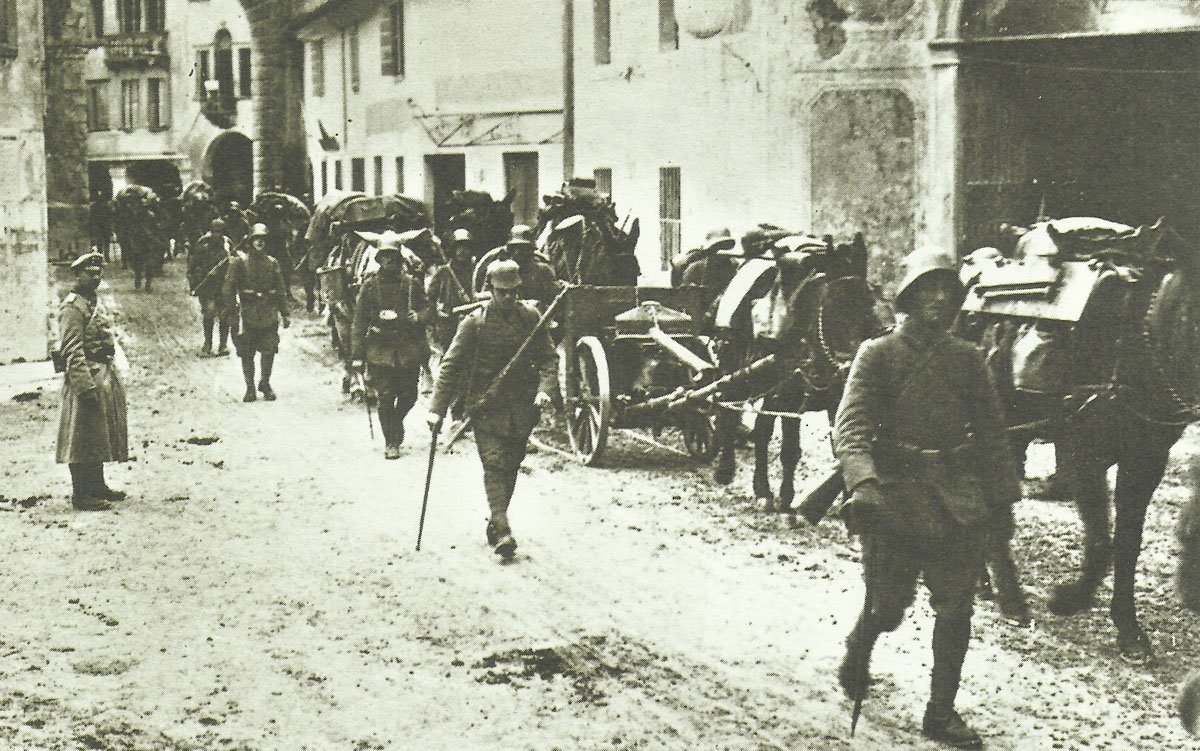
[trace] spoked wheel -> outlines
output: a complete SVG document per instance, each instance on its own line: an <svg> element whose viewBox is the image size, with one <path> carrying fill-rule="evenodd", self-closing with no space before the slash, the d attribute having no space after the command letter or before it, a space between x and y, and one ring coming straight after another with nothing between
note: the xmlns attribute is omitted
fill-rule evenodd
<svg viewBox="0 0 1200 751"><path fill-rule="evenodd" d="M692 458L702 462L712 461L716 453L716 448L714 419L711 413L697 411L693 414L681 425L680 430L687 452Z"/></svg>
<svg viewBox="0 0 1200 751"><path fill-rule="evenodd" d="M593 336L585 336L580 338L575 347L575 367L565 374L567 388L564 397L564 408L568 432L573 451L585 465L597 465L606 445L611 411L611 390L607 355L600 340Z"/></svg>

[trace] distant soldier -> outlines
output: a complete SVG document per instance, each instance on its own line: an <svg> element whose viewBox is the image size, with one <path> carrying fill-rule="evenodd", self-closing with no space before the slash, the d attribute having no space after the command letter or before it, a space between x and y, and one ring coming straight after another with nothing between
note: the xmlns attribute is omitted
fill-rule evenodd
<svg viewBox="0 0 1200 751"><path fill-rule="evenodd" d="M211 223L209 231L198 239L188 256L188 277L190 292L200 303L204 340L200 354L207 356L212 354L214 324L219 321L218 355L228 355L227 343L230 330L231 317L224 305L224 276L234 255L231 241L224 235L224 221L215 218Z"/></svg>
<svg viewBox="0 0 1200 751"><path fill-rule="evenodd" d="M231 260L224 280L224 293L229 309L240 312L240 328L233 338L242 366L246 389L243 402L256 401L255 382L255 352L261 353L261 378L256 386L266 401L274 401L277 397L270 384L274 360L279 344L279 323L286 329L290 324L282 277L278 262L266 254L265 240L269 230L263 225L257 223L250 234L250 250L246 256L240 255Z"/></svg>
<svg viewBox="0 0 1200 751"><path fill-rule="evenodd" d="M535 245L532 228L526 225L519 224L513 226L510 238L498 255L498 259L515 261L518 266L521 282L518 292L518 300L535 300L542 309L550 303L559 291L559 282L551 266L535 254Z"/></svg>
<svg viewBox="0 0 1200 751"><path fill-rule="evenodd" d="M231 201L220 216L225 225L225 231L235 247L239 247L251 228L245 212L237 201Z"/></svg>
<svg viewBox="0 0 1200 751"><path fill-rule="evenodd" d="M460 399L471 408L476 443L483 468L485 490L490 511L485 536L496 554L506 559L513 557L517 546L510 527L507 513L530 434L539 420L539 410L551 405L548 389L553 388L555 355L549 335L543 327L534 337L520 359L499 384L495 381L533 331L539 318L537 311L521 303L518 296L521 285L520 269L514 261L493 261L487 269L487 283L493 297L486 305L465 317L443 359L427 420L433 432L439 431L448 406Z"/></svg>
<svg viewBox="0 0 1200 751"><path fill-rule="evenodd" d="M852 528L861 535L867 601L850 636L839 672L840 685L851 699L860 699L867 691L869 658L878 635L896 629L914 599L918 578L927 586L934 615L931 691L922 726L924 736L956 748L981 749L981 738L956 714L955 702L970 637L974 595L990 532L1012 535L1012 506L1021 496L1019 477L1010 455L999 400L980 351L948 334L964 295L952 258L928 251L910 255L896 297L896 309L906 317L893 332L863 344L854 359L836 418L833 447L850 497L841 511Z"/></svg>
<svg viewBox="0 0 1200 751"><path fill-rule="evenodd" d="M76 274L76 284L60 305L58 320L62 361L65 373L57 447L56 462L68 464L72 479L74 508L95 511L110 509L110 502L124 499L127 494L107 487L102 464L112 461L128 461L128 450L125 395L113 363L116 347L112 319L100 303L97 294L102 275L103 255L89 252L70 265Z"/></svg>
<svg viewBox="0 0 1200 751"><path fill-rule="evenodd" d="M375 257L380 269L364 282L358 293L351 330L352 366L357 372L365 367L367 380L378 396L379 419L384 438L386 459L398 459L405 435L404 419L416 402L421 368L428 360L430 352L425 333L425 324L431 312L421 279L405 268L405 262L397 236L388 233L382 236Z"/></svg>
<svg viewBox="0 0 1200 751"><path fill-rule="evenodd" d="M470 232L465 229L456 229L449 244L448 263L435 267L430 274L428 296L435 309L432 339L435 347L441 354L447 350L456 330L459 317L451 312L455 307L468 303L473 298L469 291L474 261L474 243Z"/></svg>
<svg viewBox="0 0 1200 751"><path fill-rule="evenodd" d="M105 261L109 261L110 246L112 234L112 209L109 201L97 192L89 206L89 232L91 241L97 252L101 253Z"/></svg>
<svg viewBox="0 0 1200 751"><path fill-rule="evenodd" d="M737 245L728 228L709 231L702 247L677 257L672 262L672 282L676 285L698 285L717 291L724 290L737 272L737 263L730 257L719 255L720 251L729 251Z"/></svg>

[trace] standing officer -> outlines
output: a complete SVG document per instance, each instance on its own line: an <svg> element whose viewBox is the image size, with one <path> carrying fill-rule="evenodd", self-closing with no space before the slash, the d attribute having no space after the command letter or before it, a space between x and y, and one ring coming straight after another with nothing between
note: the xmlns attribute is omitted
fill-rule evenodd
<svg viewBox="0 0 1200 751"><path fill-rule="evenodd" d="M1019 478L1009 452L1000 405L980 351L948 334L964 294L952 258L927 250L907 257L907 272L898 289L895 308L905 317L894 331L863 343L852 365L834 426L834 449L850 496L842 511L851 528L862 535L864 577L868 601L847 641L847 651L838 674L841 686L852 700L866 692L870 653L879 634L896 629L914 598L917 578L923 576L935 615L931 691L922 726L924 736L957 748L981 748L981 738L957 715L954 706L970 636L973 599L990 527L1012 534L1012 506L1020 497Z"/></svg>
<svg viewBox="0 0 1200 751"><path fill-rule="evenodd" d="M551 404L548 392L554 381L554 350L545 328L539 331L501 384L494 382L535 328L539 315L535 310L521 303L518 294L522 282L518 265L512 261L493 261L487 269L487 283L493 295L489 303L464 318L442 362L427 421L436 434L449 405L461 398L472 410L475 440L483 468L485 489L490 511L485 536L497 555L509 560L518 546L509 527L507 512L530 435L539 418L539 410Z"/></svg>
<svg viewBox="0 0 1200 751"><path fill-rule="evenodd" d="M431 312L421 280L405 268L398 236L388 233L381 236L375 257L380 269L364 282L358 293L351 329L352 367L357 371L362 369L365 361L367 380L378 396L379 419L384 438L386 459L398 459L404 438L404 419L416 402L421 368L428 360L430 352L424 326Z"/></svg>
<svg viewBox="0 0 1200 751"><path fill-rule="evenodd" d="M242 367L246 387L243 402L256 401L254 353L260 352L262 368L258 389L266 401L274 401L277 397L270 384L274 358L279 346L279 322L287 329L290 325L282 277L278 262L266 254L266 238L268 231L264 224L255 224L250 234L250 250L246 256L239 255L231 260L224 280L224 293L229 311L240 311L240 328L233 338Z"/></svg>
<svg viewBox="0 0 1200 751"><path fill-rule="evenodd" d="M128 460L128 451L125 394L113 364L116 349L112 319L99 303L97 292L101 280L103 256L93 251L80 257L70 267L76 272L76 284L60 305L58 320L61 352L65 374L56 457L56 462L68 464L72 479L74 508L95 511L110 509L110 501L123 500L127 494L109 488L104 479L103 462Z"/></svg>
<svg viewBox="0 0 1200 751"><path fill-rule="evenodd" d="M204 339L201 354L207 356L212 354L214 324L219 320L218 355L228 355L227 343L230 327L230 316L224 305L223 283L228 265L234 255L231 242L224 234L224 221L216 218L210 223L210 230L198 239L188 255L188 265L187 274L191 293L200 303Z"/></svg>
<svg viewBox="0 0 1200 751"><path fill-rule="evenodd" d="M558 280L551 266L535 254L535 245L532 228L526 225L520 224L513 226L510 238L497 257L502 260L511 260L517 263L521 281L517 299L526 300L536 300L539 307L543 308L551 302L559 290Z"/></svg>

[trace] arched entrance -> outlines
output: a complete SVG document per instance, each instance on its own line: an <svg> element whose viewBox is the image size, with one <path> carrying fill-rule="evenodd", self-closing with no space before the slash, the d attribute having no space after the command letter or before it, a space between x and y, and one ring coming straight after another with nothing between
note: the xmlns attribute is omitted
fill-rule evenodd
<svg viewBox="0 0 1200 751"><path fill-rule="evenodd" d="M253 159L253 149L251 140L243 134L233 131L227 131L217 136L206 150L204 162L204 179L213 187L219 201L226 202L236 200L246 207L253 200L254 184Z"/></svg>
<svg viewBox="0 0 1200 751"><path fill-rule="evenodd" d="M182 188L180 174L177 166L173 162L166 160L144 160L127 163L126 176L129 183L140 185L150 188L161 199L170 199L178 196Z"/></svg>

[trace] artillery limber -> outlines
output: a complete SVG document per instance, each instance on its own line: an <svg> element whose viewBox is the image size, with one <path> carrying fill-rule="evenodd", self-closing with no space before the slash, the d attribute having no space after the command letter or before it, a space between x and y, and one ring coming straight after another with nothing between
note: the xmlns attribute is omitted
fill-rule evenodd
<svg viewBox="0 0 1200 751"><path fill-rule="evenodd" d="M585 464L594 465L601 461L611 429L644 428L658 436L667 428L678 430L689 455L701 459L710 458L713 445L712 422L707 403L672 401L672 397L715 378L716 368L707 339L698 332L705 290L699 287L578 286L568 289L562 302L559 376L566 427L573 453Z"/></svg>

